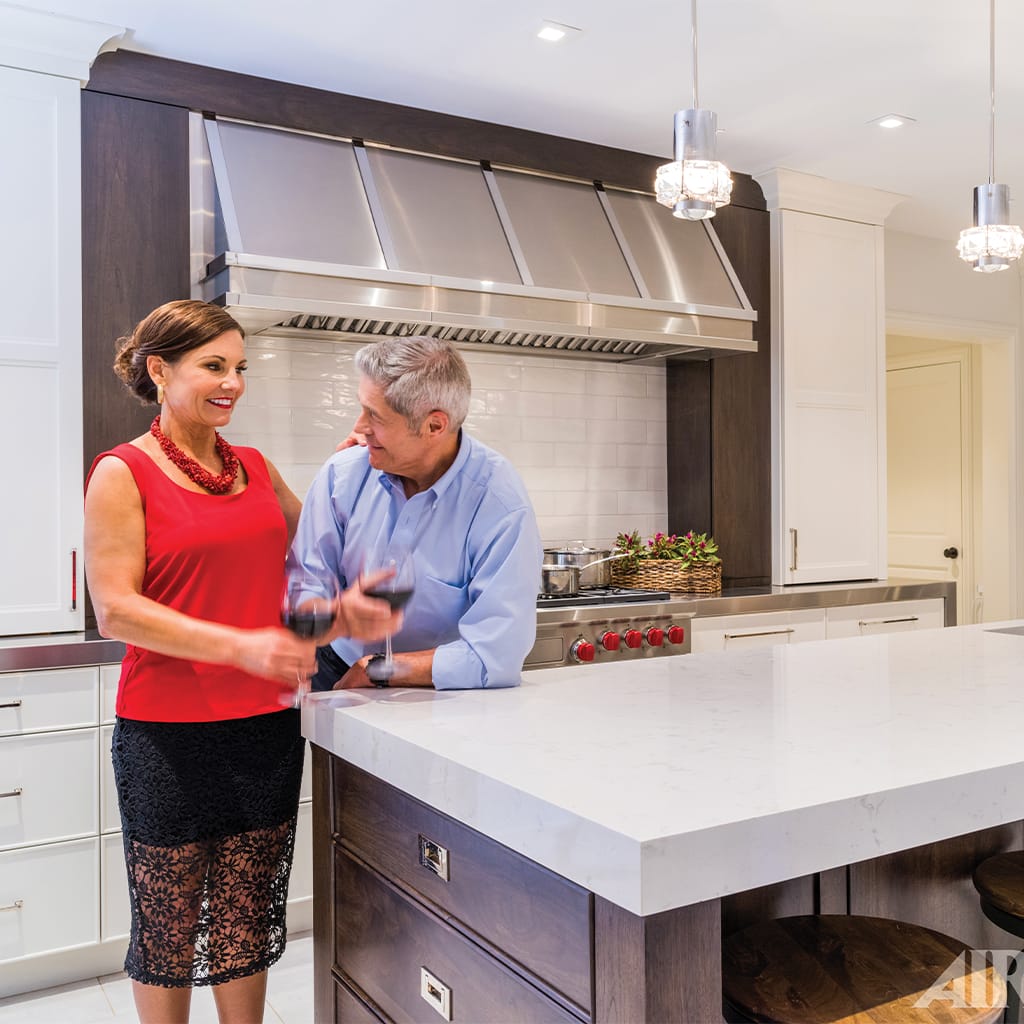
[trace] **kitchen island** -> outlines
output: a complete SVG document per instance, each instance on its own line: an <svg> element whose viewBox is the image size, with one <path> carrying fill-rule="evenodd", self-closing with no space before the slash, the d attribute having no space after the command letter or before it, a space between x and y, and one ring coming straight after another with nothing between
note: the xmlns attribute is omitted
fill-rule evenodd
<svg viewBox="0 0 1024 1024"><path fill-rule="evenodd" d="M911 850L920 878L901 864L890 887L921 900L923 919L947 889L962 889L974 858L1020 843L1024 809L1024 755L1015 726L1024 710L1024 624L1000 624L810 643L797 646L528 673L519 689L487 692L357 691L312 696L303 707L304 732L315 743L314 828L317 1020L436 1019L451 979L425 970L421 1007L380 1004L395 983L373 990L373 953L386 959L404 936L353 927L356 920L408 919L402 933L412 933L417 915L540 999L535 1019L614 1021L720 1021L720 945L724 907L730 897L813 876L815 909L859 912L900 905L872 889L887 886L886 857ZM551 885L543 905L560 899L558 948L590 969L585 979L559 977L553 954L535 950L516 920L537 885ZM490 910L505 921L475 920L473 905L456 906L460 859L428 832L447 828L481 871L483 895L513 868L531 872ZM403 818L420 858L410 869L401 864ZM347 901L375 886L379 894L346 918ZM489 1019L525 1020L530 1010L500 1012ZM458 985L451 985L451 1019L460 1020ZM543 948L543 922L534 918L533 934ZM448 974L471 970L453 959ZM359 818L381 814L371 826Z"/></svg>

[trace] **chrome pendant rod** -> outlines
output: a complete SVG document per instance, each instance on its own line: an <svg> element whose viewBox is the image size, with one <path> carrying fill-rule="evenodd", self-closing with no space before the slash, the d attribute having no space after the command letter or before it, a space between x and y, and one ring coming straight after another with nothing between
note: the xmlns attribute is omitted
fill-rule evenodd
<svg viewBox="0 0 1024 1024"><path fill-rule="evenodd" d="M693 88L692 87L693 101L692 106L695 110L699 108L698 85L698 40L697 17L697 0L691 0L691 23L692 45L692 66Z"/></svg>
<svg viewBox="0 0 1024 1024"><path fill-rule="evenodd" d="M995 0L990 0L990 154L988 182L992 185L995 181L994 169L995 161L995 42L994 20L995 16Z"/></svg>

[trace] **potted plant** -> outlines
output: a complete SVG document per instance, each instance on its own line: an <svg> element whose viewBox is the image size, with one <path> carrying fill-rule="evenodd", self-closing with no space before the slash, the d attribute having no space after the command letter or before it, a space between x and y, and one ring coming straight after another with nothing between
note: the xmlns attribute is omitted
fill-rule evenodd
<svg viewBox="0 0 1024 1024"><path fill-rule="evenodd" d="M649 588L701 593L712 593L721 590L722 565L716 541L707 534L690 531L681 535L658 532L644 542L637 530L630 533L619 533L616 539L615 553L623 556L611 562L613 583L617 586Z"/></svg>

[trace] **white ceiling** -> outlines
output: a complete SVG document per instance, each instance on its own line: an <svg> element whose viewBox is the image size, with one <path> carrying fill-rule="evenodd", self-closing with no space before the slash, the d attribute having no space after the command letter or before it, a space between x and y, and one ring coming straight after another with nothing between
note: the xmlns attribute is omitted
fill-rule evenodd
<svg viewBox="0 0 1024 1024"><path fill-rule="evenodd" d="M426 0L72 0L18 0L19 5L129 27L126 47L180 60L466 116L658 155L671 155L673 112L691 105L691 48L688 0ZM719 113L719 156L734 169L752 174L781 166L908 195L886 224L895 229L955 241L959 230L970 223L972 188L988 178L988 0L869 0L840 4L830 0L699 0L700 103ZM996 0L996 179L1024 198L1024 3ZM543 43L534 34L544 18L576 26L584 31L562 44ZM912 127L887 132L866 122L893 111L918 119ZM1024 205L1014 205L1014 220L1024 220Z"/></svg>

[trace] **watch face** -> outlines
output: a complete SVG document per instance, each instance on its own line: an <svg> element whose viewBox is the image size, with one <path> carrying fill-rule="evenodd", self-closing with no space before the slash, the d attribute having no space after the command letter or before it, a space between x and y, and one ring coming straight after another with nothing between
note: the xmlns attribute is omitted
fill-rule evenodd
<svg viewBox="0 0 1024 1024"><path fill-rule="evenodd" d="M394 666L388 666L384 655L378 654L372 657L367 664L366 669L366 676L378 686L387 686L392 675Z"/></svg>

